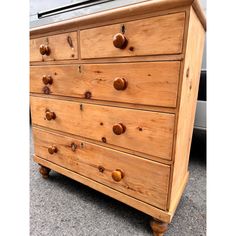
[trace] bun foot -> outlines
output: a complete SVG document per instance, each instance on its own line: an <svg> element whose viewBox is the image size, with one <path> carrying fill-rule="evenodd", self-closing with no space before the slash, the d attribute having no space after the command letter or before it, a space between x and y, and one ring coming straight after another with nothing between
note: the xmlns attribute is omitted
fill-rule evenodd
<svg viewBox="0 0 236 236"><path fill-rule="evenodd" d="M46 167L42 166L40 166L39 171L43 178L47 179L49 176L50 169Z"/></svg>
<svg viewBox="0 0 236 236"><path fill-rule="evenodd" d="M166 232L168 228L168 224L163 222L156 219L151 219L150 224L151 227L153 231L153 235L156 236L163 236L165 232Z"/></svg>

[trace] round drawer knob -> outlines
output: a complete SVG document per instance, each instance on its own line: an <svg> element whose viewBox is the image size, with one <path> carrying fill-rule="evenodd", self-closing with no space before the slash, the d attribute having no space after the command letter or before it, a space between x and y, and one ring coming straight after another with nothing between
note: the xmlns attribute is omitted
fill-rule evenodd
<svg viewBox="0 0 236 236"><path fill-rule="evenodd" d="M46 85L50 84L50 86L53 82L53 80L51 76L49 74L48 76L44 75L42 79L43 83Z"/></svg>
<svg viewBox="0 0 236 236"><path fill-rule="evenodd" d="M112 172L112 179L117 182L121 181L122 178L124 178L124 174L122 170L118 169L116 169L116 170Z"/></svg>
<svg viewBox="0 0 236 236"><path fill-rule="evenodd" d="M116 33L118 34L114 35L113 40L113 44L116 48L123 49L127 46L128 42L128 41L124 35L120 33Z"/></svg>
<svg viewBox="0 0 236 236"><path fill-rule="evenodd" d="M50 50L49 46L42 44L42 46L41 44L39 48L41 55L48 55L46 56L50 55Z"/></svg>
<svg viewBox="0 0 236 236"><path fill-rule="evenodd" d="M125 90L127 86L127 81L123 78L118 77L114 79L113 85L116 90Z"/></svg>
<svg viewBox="0 0 236 236"><path fill-rule="evenodd" d="M48 148L48 150L49 154L52 154L57 153L57 147L56 146L52 146Z"/></svg>
<svg viewBox="0 0 236 236"><path fill-rule="evenodd" d="M113 125L113 130L114 134L119 135L120 135L125 132L126 128L122 123L118 123L118 124Z"/></svg>
<svg viewBox="0 0 236 236"><path fill-rule="evenodd" d="M50 120L54 119L52 120L56 119L56 117L55 113L50 111L46 111L46 119L50 121Z"/></svg>

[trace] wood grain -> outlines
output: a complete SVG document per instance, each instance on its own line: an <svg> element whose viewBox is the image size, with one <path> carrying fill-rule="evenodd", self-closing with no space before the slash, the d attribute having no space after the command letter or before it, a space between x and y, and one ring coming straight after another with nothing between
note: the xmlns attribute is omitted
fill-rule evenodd
<svg viewBox="0 0 236 236"><path fill-rule="evenodd" d="M109 196L120 201L141 211L149 215L168 223L171 222L172 216L169 212L162 210L144 202L125 194L111 188L99 183L99 182L95 181L77 173L62 167L44 159L34 155L34 161L53 170L66 176L79 182L88 186Z"/></svg>
<svg viewBox="0 0 236 236"><path fill-rule="evenodd" d="M53 133L46 132L42 130L34 128L33 130L34 136L35 154L56 164L71 170L119 191L123 192L133 197L162 209L166 209L168 187L170 167L166 165L161 164L117 151L86 142ZM121 181L117 182L112 179L112 172L120 168L125 175ZM57 147L57 153L49 154L48 148L53 145ZM76 148L72 150L72 143Z"/></svg>
<svg viewBox="0 0 236 236"><path fill-rule="evenodd" d="M119 20L126 17L132 17L136 16L140 17L143 15L161 12L169 12L174 9L178 9L191 6L191 4L196 4L199 0L167 0L152 0L148 1L145 1L141 3L129 5L127 6L96 13L94 14L86 15L81 17L77 17L69 20L53 23L49 25L39 26L41 27L36 27L30 30L30 36L34 37L41 34L51 33L53 31L62 31L71 28L86 27L90 27L97 23L103 24L115 20ZM204 13L201 7L197 7L196 9L196 13L200 18ZM205 22L206 20L204 17L203 19ZM203 21L203 26L205 23Z"/></svg>
<svg viewBox="0 0 236 236"><path fill-rule="evenodd" d="M177 92L179 75L180 62L153 62L145 63L136 63L84 64L72 65L50 66L35 66L30 68L30 92L37 93L43 93L43 87L45 86L42 81L43 75L50 75L53 79L53 84L49 86L50 90L50 94L55 95L71 96L72 97L85 98L86 91L90 91L92 95L91 99L98 100L121 102L148 105L170 107L176 107ZM127 88L123 91L118 91L113 87L114 79L118 77L123 78L128 82Z"/></svg>
<svg viewBox="0 0 236 236"><path fill-rule="evenodd" d="M180 102L178 108L179 112L178 113L177 127L176 134L177 132L174 156L173 176L171 195L170 209L176 209L176 199L179 195L179 188L180 190L188 171L188 166L194 121L196 108L200 74L204 44L205 35L205 31L201 23L194 12L193 8L191 8L190 13L190 17L189 21L187 43L186 48L182 81L180 97Z"/></svg>
<svg viewBox="0 0 236 236"><path fill-rule="evenodd" d="M154 157L156 156L170 160L172 152L173 132L175 115L156 112L152 112L114 107L88 104L59 100L35 97L31 96L31 105L32 123L35 124L53 129L78 135L84 137L102 141L112 145L122 147L151 155ZM125 133L121 135L115 135L113 132L113 125L118 123L121 123L125 125L126 129ZM46 109L48 109L56 114L56 119L49 121L45 119L45 115Z"/></svg>
<svg viewBox="0 0 236 236"><path fill-rule="evenodd" d="M71 32L67 33L61 34L51 36L38 38L30 40L30 61L35 61L33 62L42 61L52 61L73 59L77 59L78 57L78 47L77 36L77 32ZM40 54L39 48L41 44L48 45L50 49L50 51L51 51L49 56ZM68 43L67 39L68 35L71 38L72 42L72 47Z"/></svg>
<svg viewBox="0 0 236 236"><path fill-rule="evenodd" d="M80 31L81 59L89 58L119 57L128 56L134 56L166 54L177 54L182 52L182 44L185 19L185 12L173 14L163 16L159 16L150 18L117 24L94 28ZM114 35L120 32L123 23L125 27L125 35L128 40L128 46L124 49L118 49L114 47L112 39Z"/></svg>

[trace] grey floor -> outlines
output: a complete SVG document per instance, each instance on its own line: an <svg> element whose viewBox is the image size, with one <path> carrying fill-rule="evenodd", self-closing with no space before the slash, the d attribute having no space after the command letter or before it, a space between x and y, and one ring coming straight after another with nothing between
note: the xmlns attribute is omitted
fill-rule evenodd
<svg viewBox="0 0 236 236"><path fill-rule="evenodd" d="M77 182L55 172L51 172L48 180L43 179L38 172L38 165L33 162L31 157L30 166L30 236L75 236L79 235L88 236L96 235L101 236L115 235L130 236L138 235L151 236L152 234L149 224L149 216L98 192ZM165 236L201 236L206 235L206 169L205 146L205 135L194 133L189 169L190 171L190 179L172 222ZM32 157L33 152L32 139L30 152Z"/></svg>

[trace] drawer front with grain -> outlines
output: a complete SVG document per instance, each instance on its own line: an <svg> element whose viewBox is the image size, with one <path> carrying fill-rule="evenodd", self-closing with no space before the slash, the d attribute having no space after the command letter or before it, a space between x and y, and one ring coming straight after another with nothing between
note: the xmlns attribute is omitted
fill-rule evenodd
<svg viewBox="0 0 236 236"><path fill-rule="evenodd" d="M175 115L166 113L154 112L138 110L107 106L104 106L60 100L43 98L31 96L31 104L32 122L35 124L57 130L77 135L127 149L147 154L152 156L150 158L155 160L155 156L170 160L172 152L173 136Z"/></svg>
<svg viewBox="0 0 236 236"><path fill-rule="evenodd" d="M173 62L126 63L94 64L70 65L38 66L32 66L30 70L30 77L31 81L30 86L30 91L34 93L43 93L47 94L68 96L82 98L88 98L98 100L121 102L148 105L171 107L176 107L180 62L176 61Z"/></svg>
<svg viewBox="0 0 236 236"><path fill-rule="evenodd" d="M51 61L77 59L78 57L78 45L77 32L69 32L71 33L67 33L50 36L33 39L30 40L30 62Z"/></svg>
<svg viewBox="0 0 236 236"><path fill-rule="evenodd" d="M178 13L138 20L117 24L82 30L80 32L81 55L82 59L96 58L136 56L170 54L180 54L182 51L185 17L185 13L183 12Z"/></svg>
<svg viewBox="0 0 236 236"><path fill-rule="evenodd" d="M160 208L165 210L167 201L169 176L170 174L170 167L166 165L140 158L135 156L110 149L76 139L49 132L42 131L41 129L33 128L35 148L35 154L54 163L97 181L105 185Z"/></svg>

